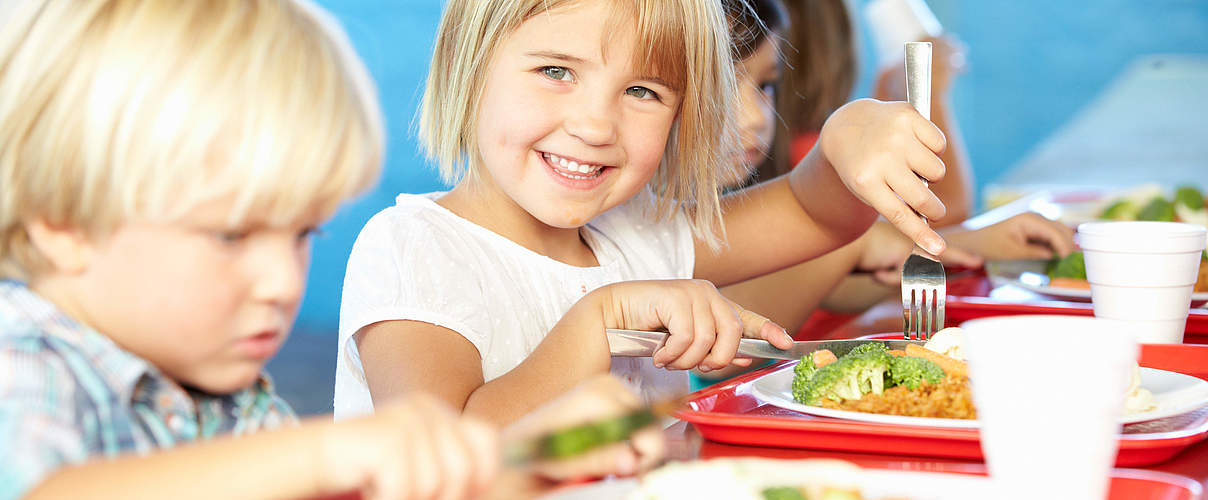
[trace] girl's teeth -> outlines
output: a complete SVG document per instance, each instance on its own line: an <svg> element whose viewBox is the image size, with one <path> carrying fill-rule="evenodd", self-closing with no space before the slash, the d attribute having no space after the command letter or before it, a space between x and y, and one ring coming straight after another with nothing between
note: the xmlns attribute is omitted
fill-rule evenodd
<svg viewBox="0 0 1208 500"><path fill-rule="evenodd" d="M552 163L558 165L571 172L576 172L589 175L583 176L575 175L555 170L561 175L574 179L588 179L593 177L599 172L600 168L586 164L580 164L575 161L565 159L549 153L545 153L545 157Z"/></svg>

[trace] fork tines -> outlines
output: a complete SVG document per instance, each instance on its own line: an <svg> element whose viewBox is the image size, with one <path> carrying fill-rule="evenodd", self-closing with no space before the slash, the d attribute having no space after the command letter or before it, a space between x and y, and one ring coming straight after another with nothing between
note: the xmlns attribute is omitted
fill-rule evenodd
<svg viewBox="0 0 1208 500"><path fill-rule="evenodd" d="M946 280L942 265L938 262L912 253L903 267L902 281L903 327L904 337L909 340L926 340L935 332L943 328L945 323L944 315L946 292Z"/></svg>

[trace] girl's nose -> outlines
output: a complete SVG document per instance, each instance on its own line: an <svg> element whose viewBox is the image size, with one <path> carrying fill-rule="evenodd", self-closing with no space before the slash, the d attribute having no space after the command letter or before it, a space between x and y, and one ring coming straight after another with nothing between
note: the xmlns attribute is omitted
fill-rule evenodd
<svg viewBox="0 0 1208 500"><path fill-rule="evenodd" d="M568 109L564 123L564 127L568 134L577 138L589 145L595 146L613 144L617 139L617 131L615 113L610 103L596 102L576 109Z"/></svg>

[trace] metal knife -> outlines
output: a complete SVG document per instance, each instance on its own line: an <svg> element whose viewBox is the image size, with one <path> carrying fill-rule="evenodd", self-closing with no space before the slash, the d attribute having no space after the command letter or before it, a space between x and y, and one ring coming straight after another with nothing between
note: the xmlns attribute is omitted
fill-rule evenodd
<svg viewBox="0 0 1208 500"><path fill-rule="evenodd" d="M921 340L853 339L810 341L796 341L791 349L783 350L778 348L766 341L754 339L741 339L736 357L799 360L805 355L824 349L830 350L836 356L843 356L859 345L872 343L881 344L890 349L904 349L908 344L922 345L926 342ZM665 332L658 332L616 329L607 329L606 332L612 356L623 357L649 357L663 345L669 334Z"/></svg>

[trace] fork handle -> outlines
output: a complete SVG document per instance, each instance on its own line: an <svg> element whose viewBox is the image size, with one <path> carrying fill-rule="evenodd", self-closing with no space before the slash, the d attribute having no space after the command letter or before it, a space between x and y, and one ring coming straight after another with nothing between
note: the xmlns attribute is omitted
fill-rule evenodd
<svg viewBox="0 0 1208 500"><path fill-rule="evenodd" d="M930 121L931 98L932 42L905 42L905 68L907 101L925 118ZM925 187L929 186L927 179L920 177ZM926 221L926 217L919 214Z"/></svg>
<svg viewBox="0 0 1208 500"><path fill-rule="evenodd" d="M931 102L932 42L905 42L905 64L907 88L907 101L925 118L930 120Z"/></svg>

